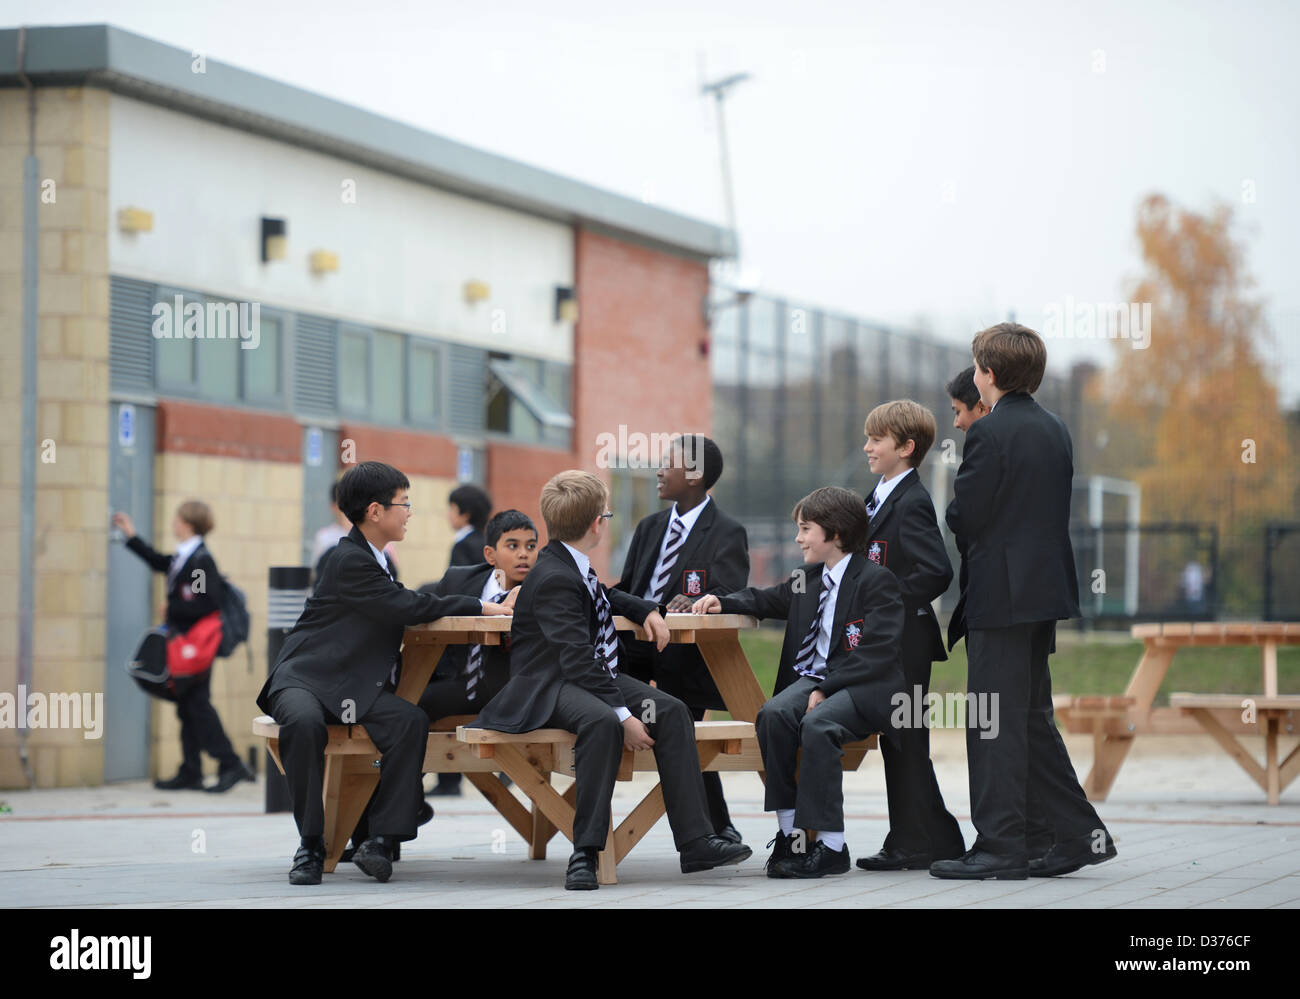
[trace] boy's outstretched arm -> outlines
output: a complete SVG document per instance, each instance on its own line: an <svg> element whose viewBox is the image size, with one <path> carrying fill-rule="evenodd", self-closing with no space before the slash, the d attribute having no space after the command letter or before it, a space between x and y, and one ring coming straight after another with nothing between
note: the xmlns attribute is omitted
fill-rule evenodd
<svg viewBox="0 0 1300 999"><path fill-rule="evenodd" d="M436 596L407 589L394 582L375 559L364 553L336 551L333 559L339 597L345 605L370 618L392 625L411 625L424 623L448 616L479 616L486 612L482 601L465 595ZM486 613L498 613L499 608Z"/></svg>

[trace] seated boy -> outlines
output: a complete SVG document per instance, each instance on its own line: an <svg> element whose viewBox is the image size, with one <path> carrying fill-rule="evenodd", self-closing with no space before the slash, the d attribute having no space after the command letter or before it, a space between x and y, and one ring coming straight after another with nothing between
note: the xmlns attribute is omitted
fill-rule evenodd
<svg viewBox="0 0 1300 999"><path fill-rule="evenodd" d="M864 501L857 493L837 487L823 487L801 499L792 512L798 527L796 539L807 562L782 583L766 589L750 588L721 598L709 594L692 605L693 613L730 613L787 620L774 697L758 713L756 728L766 774L765 809L777 812L779 827L766 872L772 878L815 878L848 872L851 862L844 835L841 746L876 733L895 742L899 733L890 724L893 699L904 687L899 655L904 611L898 581L890 571L872 562L862 552L868 526ZM817 843L807 851L802 830L819 830Z"/></svg>
<svg viewBox="0 0 1300 999"><path fill-rule="evenodd" d="M486 561L476 565L451 567L439 582L423 585L419 591L440 597L461 594L493 602L505 601L511 589L521 584L537 560L538 533L531 519L520 511L511 509L497 513L487 522L482 556ZM453 715L477 715L505 685L510 675L509 636L503 636L502 644L494 646L450 646L444 653L419 703L431 722Z"/></svg>
<svg viewBox="0 0 1300 999"><path fill-rule="evenodd" d="M550 727L575 732L576 813L573 830L574 849L566 875L566 890L596 890L596 858L609 834L610 803L623 749L654 749L668 818L684 874L740 862L752 855L750 848L715 837L707 812L693 722L686 706L679 700L621 672L613 615L624 615L643 626L661 651L669 640L660 605L601 585L589 559L606 532L608 494L604 482L588 472L572 470L559 473L544 486L539 503L549 539L519 591L511 633L511 679L480 715L476 726L514 733Z"/></svg>
<svg viewBox="0 0 1300 999"><path fill-rule="evenodd" d="M723 594L739 590L748 583L749 557L746 529L722 511L708 493L723 473L723 457L715 442L700 434L692 434L672 440L664 465L657 472L659 499L672 501L672 506L642 519L635 529L620 580L614 588L666 605L671 612L689 609L694 600L708 593ZM625 671L684 701L698 722L706 710L726 707L697 646L690 644L672 644L659 653L651 643L623 636L621 651L626 660ZM740 843L741 836L731 823L718 772L704 773L707 802L715 831L724 838Z"/></svg>
<svg viewBox="0 0 1300 999"><path fill-rule="evenodd" d="M384 688L398 661L405 627L450 615L508 614L510 608L465 596L437 597L407 590L392 579L381 549L403 538L410 515L409 481L399 470L380 462L364 462L350 469L339 482L338 502L354 526L328 560L304 611L285 640L276 663L256 702L280 724L280 748L301 840L289 877L291 884L320 884L325 856L322 781L328 724L361 723L383 755L379 783L369 807L371 833L352 859L367 874L385 882L391 875L394 846L415 836L428 719L418 707Z"/></svg>

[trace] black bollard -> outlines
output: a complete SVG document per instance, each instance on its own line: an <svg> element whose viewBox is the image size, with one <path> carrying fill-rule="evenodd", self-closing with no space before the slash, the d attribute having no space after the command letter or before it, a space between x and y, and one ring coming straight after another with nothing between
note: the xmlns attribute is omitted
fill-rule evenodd
<svg viewBox="0 0 1300 999"><path fill-rule="evenodd" d="M268 673L277 660L285 638L301 614L310 591L311 569L304 566L270 567L268 573L267 652ZM266 813L292 811L292 801L287 782L267 752L265 764L266 775L265 808Z"/></svg>

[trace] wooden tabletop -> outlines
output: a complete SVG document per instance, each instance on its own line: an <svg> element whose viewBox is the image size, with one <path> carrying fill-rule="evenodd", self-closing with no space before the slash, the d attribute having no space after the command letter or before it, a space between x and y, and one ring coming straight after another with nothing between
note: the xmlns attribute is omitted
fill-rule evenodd
<svg viewBox="0 0 1300 999"><path fill-rule="evenodd" d="M1194 644L1252 644L1265 641L1278 641L1286 643L1300 643L1300 622L1159 622L1131 625L1131 636L1138 639L1169 639L1179 643Z"/></svg>
<svg viewBox="0 0 1300 999"><path fill-rule="evenodd" d="M424 624L408 626L407 632L435 634L473 632L509 632L513 617L505 615L486 616L449 616ZM758 628L757 620L749 616L730 614L685 614L669 613L665 619L670 632L689 631L721 631ZM621 615L613 618L616 631L641 631L640 626Z"/></svg>

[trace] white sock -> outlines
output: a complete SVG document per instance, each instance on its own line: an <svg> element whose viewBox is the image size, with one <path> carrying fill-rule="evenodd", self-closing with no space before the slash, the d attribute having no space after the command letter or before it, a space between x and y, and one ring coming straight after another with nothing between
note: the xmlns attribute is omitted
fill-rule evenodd
<svg viewBox="0 0 1300 999"><path fill-rule="evenodd" d="M819 835L819 841L825 844L827 848L841 853L845 846L845 836L843 831L838 832L821 832Z"/></svg>
<svg viewBox="0 0 1300 999"><path fill-rule="evenodd" d="M780 831L784 835L789 836L793 834L795 809L777 809L777 815Z"/></svg>

